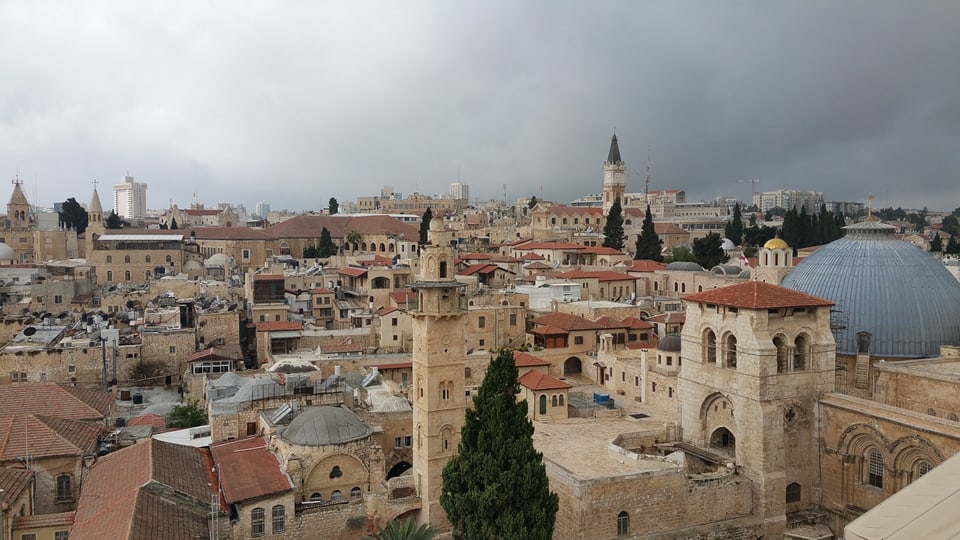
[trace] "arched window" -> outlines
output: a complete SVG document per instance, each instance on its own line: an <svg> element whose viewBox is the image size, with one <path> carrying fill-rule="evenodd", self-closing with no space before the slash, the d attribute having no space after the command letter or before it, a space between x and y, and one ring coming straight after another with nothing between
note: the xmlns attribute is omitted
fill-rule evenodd
<svg viewBox="0 0 960 540"><path fill-rule="evenodd" d="M112 271L108 270L106 274L106 281L108 282L112 282L113 280L113 275Z"/></svg>
<svg viewBox="0 0 960 540"><path fill-rule="evenodd" d="M559 406L564 406L564 396L565 395L561 394L559 396Z"/></svg>
<svg viewBox="0 0 960 540"><path fill-rule="evenodd" d="M779 334L773 338L773 343L776 348L777 373L783 373L787 371L787 345L786 336Z"/></svg>
<svg viewBox="0 0 960 540"><path fill-rule="evenodd" d="M382 252L386 252L386 248L384 243L380 243L380 247L379 251Z"/></svg>
<svg viewBox="0 0 960 540"><path fill-rule="evenodd" d="M263 508L256 508L251 511L251 535L254 537L259 537L265 535L265 512Z"/></svg>
<svg viewBox="0 0 960 540"><path fill-rule="evenodd" d="M150 270L146 270L145 273L145 279L149 280L151 276L151 272Z"/></svg>
<svg viewBox="0 0 960 540"><path fill-rule="evenodd" d="M544 416L547 412L547 397L545 394L541 394L539 398L539 407L540 411L539 413Z"/></svg>
<svg viewBox="0 0 960 540"><path fill-rule="evenodd" d="M343 474L339 466L334 466L329 474L329 478L332 479L342 477Z"/></svg>
<svg viewBox="0 0 960 540"><path fill-rule="evenodd" d="M620 537L626 536L630 534L629 515L626 511L621 511L617 517L617 536Z"/></svg>
<svg viewBox="0 0 960 540"><path fill-rule="evenodd" d="M130 263L131 261L131 259L129 255L125 255L124 258L124 263Z"/></svg>
<svg viewBox="0 0 960 540"><path fill-rule="evenodd" d="M809 351L809 338L804 334L799 334L795 340L794 361L794 370L805 370L808 363Z"/></svg>
<svg viewBox="0 0 960 540"><path fill-rule="evenodd" d="M131 272L130 270L126 270L124 274L124 277L125 281L130 281L131 279Z"/></svg>
<svg viewBox="0 0 960 540"><path fill-rule="evenodd" d="M551 398L551 406L553 407L557 407L558 405L558 397L555 393Z"/></svg>
<svg viewBox="0 0 960 540"><path fill-rule="evenodd" d="M703 342L705 349L705 363L711 363L715 364L717 361L717 340L716 335L712 330L708 329L705 334Z"/></svg>
<svg viewBox="0 0 960 540"><path fill-rule="evenodd" d="M151 256L150 255L146 255L145 257L145 261L146 263L150 263L152 260Z"/></svg>
<svg viewBox="0 0 960 540"><path fill-rule="evenodd" d="M732 334L728 334L725 340L724 345L725 363L726 367L733 368L737 368L737 342L736 337Z"/></svg>
<svg viewBox="0 0 960 540"><path fill-rule="evenodd" d="M681 283L681 291L679 292L685 293L685 282L683 283Z"/></svg>
<svg viewBox="0 0 960 540"><path fill-rule="evenodd" d="M322 502L322 495L319 493L315 492L310 495L309 501L313 502Z"/></svg>
<svg viewBox="0 0 960 540"><path fill-rule="evenodd" d="M445 260L441 260L439 264L439 277L442 278L446 278L447 276L447 261Z"/></svg>
<svg viewBox="0 0 960 540"><path fill-rule="evenodd" d="M872 486L879 488L883 488L884 464L881 452L876 448L871 448L868 454L868 472L867 483Z"/></svg>
<svg viewBox="0 0 960 540"><path fill-rule="evenodd" d="M276 505L272 507L272 533L274 534L283 533L285 529L285 507L282 505Z"/></svg>
<svg viewBox="0 0 960 540"><path fill-rule="evenodd" d="M56 477L56 499L58 502L63 501L68 501L73 499L72 486L72 477L68 474L61 474Z"/></svg>
<svg viewBox="0 0 960 540"><path fill-rule="evenodd" d="M914 478L919 478L929 472L933 468L931 464L925 461L919 461L915 467L915 471Z"/></svg>
<svg viewBox="0 0 960 540"><path fill-rule="evenodd" d="M801 502L802 489L799 483L794 482L787 485L786 490L786 496L785 501L787 504Z"/></svg>
<svg viewBox="0 0 960 540"><path fill-rule="evenodd" d="M335 503L342 502L343 500L342 492L339 490L334 490L331 494L331 501Z"/></svg>
<svg viewBox="0 0 960 540"><path fill-rule="evenodd" d="M106 263L112 263L112 257L111 255L107 255L106 258Z"/></svg>
<svg viewBox="0 0 960 540"><path fill-rule="evenodd" d="M361 497L362 493L361 488L357 487L353 487L350 493L351 499L358 499Z"/></svg>

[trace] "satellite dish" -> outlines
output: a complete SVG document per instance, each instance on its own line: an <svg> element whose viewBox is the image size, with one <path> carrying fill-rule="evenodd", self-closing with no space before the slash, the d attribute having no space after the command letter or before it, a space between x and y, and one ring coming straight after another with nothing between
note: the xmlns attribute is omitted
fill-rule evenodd
<svg viewBox="0 0 960 540"><path fill-rule="evenodd" d="M28 326L23 330L23 334L28 337L33 335L36 334L37 330L36 328L32 326Z"/></svg>

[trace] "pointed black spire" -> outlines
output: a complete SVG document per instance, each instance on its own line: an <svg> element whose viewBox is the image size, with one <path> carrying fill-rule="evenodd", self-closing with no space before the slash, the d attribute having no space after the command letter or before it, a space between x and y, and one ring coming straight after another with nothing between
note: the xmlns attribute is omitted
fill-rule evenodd
<svg viewBox="0 0 960 540"><path fill-rule="evenodd" d="M608 155L607 162L613 164L621 164L622 160L621 158L618 144L615 132L612 137L609 151Z"/></svg>

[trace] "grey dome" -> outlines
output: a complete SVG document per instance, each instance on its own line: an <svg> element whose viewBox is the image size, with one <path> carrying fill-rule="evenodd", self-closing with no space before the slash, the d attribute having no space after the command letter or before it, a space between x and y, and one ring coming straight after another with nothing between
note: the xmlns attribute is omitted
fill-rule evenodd
<svg viewBox="0 0 960 540"><path fill-rule="evenodd" d="M368 437L373 433L373 429L362 421L356 414L349 410L341 407L326 406L306 407L303 412L293 419L281 434L282 439L291 443L306 446L320 446L344 443Z"/></svg>
<svg viewBox="0 0 960 540"><path fill-rule="evenodd" d="M679 334L670 334L661 339L658 344L657 349L658 351L671 352L681 352L681 338Z"/></svg>
<svg viewBox="0 0 960 540"><path fill-rule="evenodd" d="M752 275L751 269L747 268L741 271L738 275L739 280L740 279L751 279Z"/></svg>
<svg viewBox="0 0 960 540"><path fill-rule="evenodd" d="M939 356L941 345L960 345L960 284L944 266L920 248L894 237L895 227L876 222L865 222L845 227L845 236L819 249L801 261L785 278L782 285L788 288L835 301L835 322L845 327L838 333L837 354L857 354L857 334L862 331L871 332L870 354L876 356L914 358Z"/></svg>
<svg viewBox="0 0 960 540"><path fill-rule="evenodd" d="M4 243L0 242L0 260L14 260L16 257L14 250L11 247Z"/></svg>
<svg viewBox="0 0 960 540"><path fill-rule="evenodd" d="M711 269L711 272L716 275L731 276L739 276L742 270L741 266L731 265L717 265Z"/></svg>
<svg viewBox="0 0 960 540"><path fill-rule="evenodd" d="M670 271L702 271L705 269L695 262L676 261L668 264L665 270Z"/></svg>

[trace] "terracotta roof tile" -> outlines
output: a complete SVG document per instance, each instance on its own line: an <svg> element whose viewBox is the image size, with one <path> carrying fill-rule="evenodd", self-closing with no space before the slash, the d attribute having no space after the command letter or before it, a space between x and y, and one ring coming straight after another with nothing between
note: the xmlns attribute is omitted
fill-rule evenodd
<svg viewBox="0 0 960 540"><path fill-rule="evenodd" d="M555 389L567 389L572 387L572 385L553 376L534 370L529 370L518 378L518 382L525 387L535 391Z"/></svg>
<svg viewBox="0 0 960 540"><path fill-rule="evenodd" d="M257 322L255 325L257 333L258 332L289 331L299 331L303 329L303 323L300 321L267 321L265 322Z"/></svg>
<svg viewBox="0 0 960 540"><path fill-rule="evenodd" d="M39 458L89 455L95 451L101 429L96 423L30 415L17 415L0 418L0 461L13 461L23 457Z"/></svg>
<svg viewBox="0 0 960 540"><path fill-rule="evenodd" d="M70 389L51 383L39 383L26 385L0 385L0 417L21 414L31 414L80 420L101 420L106 416L113 404L113 399L110 394L92 390Z"/></svg>
<svg viewBox="0 0 960 540"><path fill-rule="evenodd" d="M514 351L514 361L517 368L526 367L550 366L550 362L526 352L518 351Z"/></svg>
<svg viewBox="0 0 960 540"><path fill-rule="evenodd" d="M654 225L655 232L659 235L670 234L689 234L688 232L677 225L673 223L655 222Z"/></svg>
<svg viewBox="0 0 960 540"><path fill-rule="evenodd" d="M419 235L419 227L385 215L353 215L349 216L333 215L300 215L266 229L276 238L301 238L318 239L323 228L327 228L332 239L343 239L350 231L356 231L363 236L393 233L402 236L410 241L416 241Z"/></svg>
<svg viewBox="0 0 960 540"><path fill-rule="evenodd" d="M71 511L51 514L44 514L25 516L18 516L13 518L13 529L35 528L48 527L65 527L69 528L73 523L75 518L75 512Z"/></svg>
<svg viewBox="0 0 960 540"><path fill-rule="evenodd" d="M212 444L210 448L214 460L220 473L220 481L226 502L230 504L284 492L291 491L293 487L281 468L278 460L274 454L267 449L265 440L261 437L251 437L242 439Z"/></svg>
<svg viewBox="0 0 960 540"><path fill-rule="evenodd" d="M2 505L3 501L10 501L16 499L26 489L30 486L35 473L31 470L9 467L0 467L0 487L3 491L0 494L0 508Z"/></svg>
<svg viewBox="0 0 960 540"><path fill-rule="evenodd" d="M535 318L532 322L539 325L556 327L567 331L588 330L595 330L600 328L597 324L581 316L565 313L557 312L554 312Z"/></svg>
<svg viewBox="0 0 960 540"><path fill-rule="evenodd" d="M786 307L807 307L832 306L835 302L768 283L759 281L749 281L747 282L693 294L682 297L686 302L710 303L727 306L749 309L766 309Z"/></svg>
<svg viewBox="0 0 960 540"><path fill-rule="evenodd" d="M622 323L626 325L629 329L650 329L654 328L654 325L647 321L645 321L635 317L627 317L623 319Z"/></svg>
<svg viewBox="0 0 960 540"><path fill-rule="evenodd" d="M590 271L572 270L570 271L561 273L557 275L558 278L569 279L596 279L601 282L618 281L635 281L637 277L622 272L606 271Z"/></svg>
<svg viewBox="0 0 960 540"><path fill-rule="evenodd" d="M537 243L531 243L515 248L515 251L540 250L557 250L568 251L575 250L577 251L585 249L585 246L578 244L554 242L539 242Z"/></svg>
<svg viewBox="0 0 960 540"><path fill-rule="evenodd" d="M652 272L658 270L662 270L666 268L666 264L646 259L639 260L633 260L627 270L629 272Z"/></svg>
<svg viewBox="0 0 960 540"><path fill-rule="evenodd" d="M337 269L337 274L344 275L354 277L360 277L366 275L368 271L366 268L346 267Z"/></svg>
<svg viewBox="0 0 960 540"><path fill-rule="evenodd" d="M127 422L127 426L131 427L140 426L148 426L162 430L166 428L165 418L163 416L151 413L147 413L129 419Z"/></svg>
<svg viewBox="0 0 960 540"><path fill-rule="evenodd" d="M590 247L585 247L581 252L587 254L606 255L624 255L624 252L612 248L600 246L594 246Z"/></svg>
<svg viewBox="0 0 960 540"><path fill-rule="evenodd" d="M271 241L277 239L265 230L246 227L190 227L188 235L199 240L242 240Z"/></svg>
<svg viewBox="0 0 960 540"><path fill-rule="evenodd" d="M569 333L569 331L554 326L546 325L535 327L530 330L530 333L538 335L565 335Z"/></svg>
<svg viewBox="0 0 960 540"><path fill-rule="evenodd" d="M593 322L603 329L619 329L628 328L628 324L611 318L607 316L603 316Z"/></svg>

